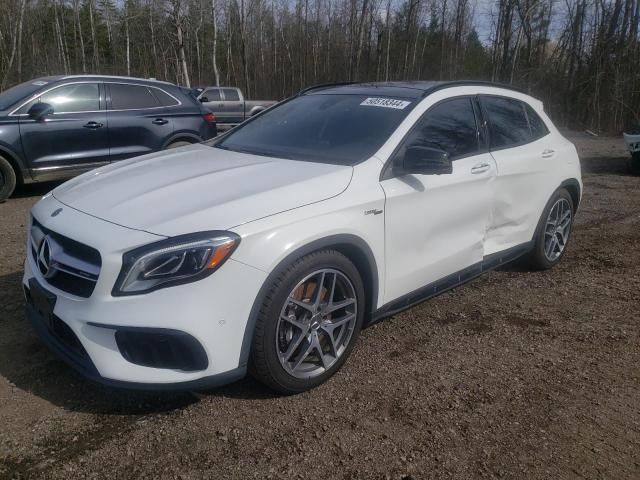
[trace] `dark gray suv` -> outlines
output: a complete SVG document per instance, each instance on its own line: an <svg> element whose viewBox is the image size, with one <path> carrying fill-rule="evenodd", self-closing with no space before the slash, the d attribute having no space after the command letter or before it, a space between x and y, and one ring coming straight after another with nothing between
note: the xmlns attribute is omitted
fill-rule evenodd
<svg viewBox="0 0 640 480"><path fill-rule="evenodd" d="M74 75L39 78L13 87L0 94L0 202L9 197L17 184L68 178L83 172L111 162L163 149L206 140L216 136L216 125L214 115L185 90L171 83L127 77Z"/></svg>

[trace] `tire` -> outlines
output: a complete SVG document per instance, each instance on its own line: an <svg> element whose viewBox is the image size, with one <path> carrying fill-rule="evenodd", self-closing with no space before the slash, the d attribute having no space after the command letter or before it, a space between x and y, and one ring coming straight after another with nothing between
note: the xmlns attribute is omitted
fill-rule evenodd
<svg viewBox="0 0 640 480"><path fill-rule="evenodd" d="M636 175L640 175L640 152L634 152L631 157L629 161L629 167L632 174Z"/></svg>
<svg viewBox="0 0 640 480"><path fill-rule="evenodd" d="M345 255L333 250L322 250L302 257L279 273L263 299L256 323L250 356L249 371L258 380L275 391L284 394L295 394L314 388L329 379L344 363L354 347L364 320L365 294L360 274L352 262ZM316 313L312 312L315 304L319 304ZM331 314L327 312L337 307ZM318 283L322 288L316 290Z"/></svg>
<svg viewBox="0 0 640 480"><path fill-rule="evenodd" d="M6 201L11 195L13 193L16 186L17 180L16 174L11 164L4 157L0 156L0 203Z"/></svg>
<svg viewBox="0 0 640 480"><path fill-rule="evenodd" d="M569 241L574 218L574 209L573 200L567 189L561 188L555 192L547 204L539 221L534 239L534 246L527 260L530 267L536 270L548 270L558 264L566 252ZM549 242L556 242L556 246L552 248Z"/></svg>
<svg viewBox="0 0 640 480"><path fill-rule="evenodd" d="M177 148L189 145L193 144L192 143L187 141L176 141L171 143L164 149L170 149Z"/></svg>

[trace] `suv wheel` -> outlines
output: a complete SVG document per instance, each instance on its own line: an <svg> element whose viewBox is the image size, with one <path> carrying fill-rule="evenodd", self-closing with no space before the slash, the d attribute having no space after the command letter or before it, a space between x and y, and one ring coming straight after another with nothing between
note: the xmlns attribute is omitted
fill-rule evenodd
<svg viewBox="0 0 640 480"><path fill-rule="evenodd" d="M351 261L337 251L327 250L307 255L296 261L280 274L265 297L257 319L252 347L250 370L254 377L280 393L291 394L304 391L323 383L337 371L347 359L358 337L364 316L364 289L359 273Z"/></svg>
<svg viewBox="0 0 640 480"><path fill-rule="evenodd" d="M640 175L640 152L634 152L631 157L629 161L629 165L631 173L636 175Z"/></svg>
<svg viewBox="0 0 640 480"><path fill-rule="evenodd" d="M572 198L566 189L559 189L552 197L547 204L539 223L536 232L535 244L529 258L529 262L533 268L541 270L551 268L559 262L566 251L566 248L569 241L574 215Z"/></svg>
<svg viewBox="0 0 640 480"><path fill-rule="evenodd" d="M177 148L189 145L191 145L191 142L185 141L177 141L170 144L166 147L166 149L170 149Z"/></svg>
<svg viewBox="0 0 640 480"><path fill-rule="evenodd" d="M13 192L15 188L16 184L16 174L11 164L4 158L0 156L0 202L4 202Z"/></svg>

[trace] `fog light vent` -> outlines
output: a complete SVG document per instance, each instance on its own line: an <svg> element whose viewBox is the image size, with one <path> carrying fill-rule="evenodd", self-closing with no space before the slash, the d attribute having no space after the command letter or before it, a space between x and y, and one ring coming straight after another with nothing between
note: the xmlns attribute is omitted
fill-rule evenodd
<svg viewBox="0 0 640 480"><path fill-rule="evenodd" d="M128 361L135 364L148 367L189 371L205 370L208 366L208 359L203 347L195 338L188 334L177 330L136 328L117 330L115 334L116 343L123 357Z"/></svg>

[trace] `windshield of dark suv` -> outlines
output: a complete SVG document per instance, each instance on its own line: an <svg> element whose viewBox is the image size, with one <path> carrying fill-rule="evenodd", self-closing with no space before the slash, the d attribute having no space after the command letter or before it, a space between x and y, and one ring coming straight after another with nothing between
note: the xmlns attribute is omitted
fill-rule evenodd
<svg viewBox="0 0 640 480"><path fill-rule="evenodd" d="M21 100L27 98L48 83L46 80L34 80L33 81L25 82L8 89L0 93L0 111L5 110L12 106Z"/></svg>
<svg viewBox="0 0 640 480"><path fill-rule="evenodd" d="M215 147L239 152L282 158L347 165L354 165L372 156L395 130L417 101L416 99L381 97L373 95L337 94L310 94L297 97L266 111L259 116L225 135L221 141L216 142Z"/></svg>

